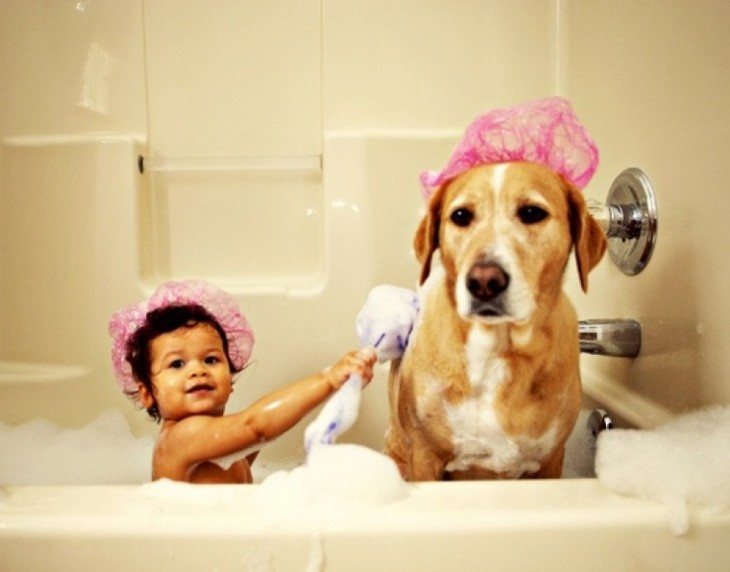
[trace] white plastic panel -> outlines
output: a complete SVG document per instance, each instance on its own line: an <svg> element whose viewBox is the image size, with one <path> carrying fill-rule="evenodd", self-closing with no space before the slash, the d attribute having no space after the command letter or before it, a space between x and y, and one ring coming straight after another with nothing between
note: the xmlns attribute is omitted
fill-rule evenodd
<svg viewBox="0 0 730 572"><path fill-rule="evenodd" d="M469 0L430 2L419 0L333 0L323 2L323 43L324 125L326 130L374 129L463 129L473 117L496 105L506 105L551 93L555 88L557 44L554 28L556 0L521 0L499 1Z"/></svg>
<svg viewBox="0 0 730 572"><path fill-rule="evenodd" d="M321 143L320 4L318 0L273 0L261 1L221 0L203 3L196 0L155 0L144 2L145 37L149 124L149 134L153 156L176 157L225 156L254 156L319 154Z"/></svg>
<svg viewBox="0 0 730 572"><path fill-rule="evenodd" d="M94 132L143 133L146 125L141 2L128 0L119 1L97 0L85 1L3 0L0 4L0 136L74 135Z"/></svg>
<svg viewBox="0 0 730 572"><path fill-rule="evenodd" d="M144 244L151 249L153 275L163 277L205 277L218 283L244 287L248 291L260 289L283 292L291 288L310 287L322 280L324 249L323 241L324 207L322 197L321 173L318 169L307 172L283 170L266 171L226 170L179 171L149 173L152 183L145 192L152 193L151 200L142 202L150 211L151 226L141 237Z"/></svg>
<svg viewBox="0 0 730 572"><path fill-rule="evenodd" d="M127 406L111 377L107 323L111 312L139 296L135 196L139 177L134 168L139 147L135 139L127 136L89 137L78 136L63 138L22 138L4 141L0 148L2 191L0 195L0 380L0 420L8 424L39 417L74 426L95 415L101 404L115 402Z"/></svg>

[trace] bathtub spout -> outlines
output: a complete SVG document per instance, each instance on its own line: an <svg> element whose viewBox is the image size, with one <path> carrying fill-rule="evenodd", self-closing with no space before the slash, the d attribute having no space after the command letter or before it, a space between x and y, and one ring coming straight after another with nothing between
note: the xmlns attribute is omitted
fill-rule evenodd
<svg viewBox="0 0 730 572"><path fill-rule="evenodd" d="M579 329L580 351L584 353L607 356L622 357L636 357L639 353L641 345L641 326L637 321L617 319L602 320L584 320L579 322Z"/></svg>

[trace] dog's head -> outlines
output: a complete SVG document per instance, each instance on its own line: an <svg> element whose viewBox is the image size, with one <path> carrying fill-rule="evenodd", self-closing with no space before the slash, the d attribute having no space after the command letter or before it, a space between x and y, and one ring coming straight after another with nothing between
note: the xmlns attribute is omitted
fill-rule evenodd
<svg viewBox="0 0 730 572"><path fill-rule="evenodd" d="M588 213L581 193L550 169L534 163L512 162L474 167L437 189L429 202L428 210L418 228L414 241L416 255L421 265L421 285L429 277L434 252L438 249L446 275L447 286L454 299L458 314L467 319L480 319L489 322L524 322L530 319L535 309L555 299L562 288L562 275L573 247L582 288L587 291L587 276L605 253L606 239L599 225Z"/></svg>

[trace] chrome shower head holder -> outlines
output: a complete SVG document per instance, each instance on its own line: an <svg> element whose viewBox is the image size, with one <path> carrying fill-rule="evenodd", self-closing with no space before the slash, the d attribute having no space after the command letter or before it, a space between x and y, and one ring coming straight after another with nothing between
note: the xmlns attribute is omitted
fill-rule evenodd
<svg viewBox="0 0 730 572"><path fill-rule="evenodd" d="M609 254L615 265L626 275L636 275L646 267L652 255L656 241L657 231L657 206L653 186L645 173L637 168L628 168L617 176L608 193L605 204L601 204L596 201L589 201L589 211L599 223L606 234Z"/></svg>

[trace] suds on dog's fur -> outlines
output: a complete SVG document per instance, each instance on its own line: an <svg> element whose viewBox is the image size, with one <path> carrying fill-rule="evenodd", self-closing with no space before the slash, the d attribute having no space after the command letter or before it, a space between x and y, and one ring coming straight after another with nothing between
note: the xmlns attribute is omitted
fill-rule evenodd
<svg viewBox="0 0 730 572"><path fill-rule="evenodd" d="M448 424L454 439L454 457L444 468L449 472L466 470L475 466L512 478L538 470L540 459L554 447L556 430L553 426L540 438L523 437L515 439L506 434L500 423L494 404L499 388L509 380L510 371L504 358L496 357L500 333L507 334L496 329L487 331L476 326L471 328L465 349L470 382L474 393L460 404L446 406Z"/></svg>
<svg viewBox="0 0 730 572"><path fill-rule="evenodd" d="M500 331L485 331L477 327L471 327L464 349L466 357L467 369L470 384L474 394L494 394L496 390L505 380L509 372L503 358L497 357L497 350L500 343L499 335ZM504 339L500 342L504 344Z"/></svg>

